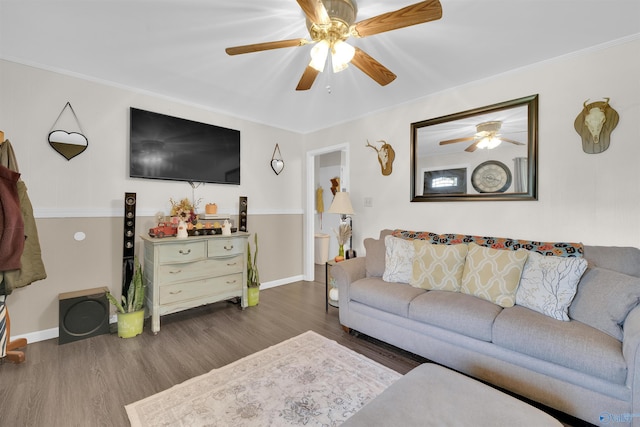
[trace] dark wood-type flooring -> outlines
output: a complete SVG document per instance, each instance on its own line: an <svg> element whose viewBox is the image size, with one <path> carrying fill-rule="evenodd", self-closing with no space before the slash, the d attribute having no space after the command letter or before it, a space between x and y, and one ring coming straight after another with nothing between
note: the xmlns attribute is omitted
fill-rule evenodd
<svg viewBox="0 0 640 427"><path fill-rule="evenodd" d="M205 373L309 330L320 334L404 374L426 360L369 338L345 333L339 325L338 309L331 307L326 313L324 303L325 291L323 277L318 282L299 282L260 291L260 305L241 310L232 302L222 302L162 317L160 332L154 337L147 322L144 333L134 338L122 339L113 333L58 346L57 339L28 344L25 363L20 364L0 363L0 427L59 427L130 426L124 406L180 383L195 376ZM581 425L576 419L562 418L566 425ZM563 414L552 413L558 418Z"/></svg>

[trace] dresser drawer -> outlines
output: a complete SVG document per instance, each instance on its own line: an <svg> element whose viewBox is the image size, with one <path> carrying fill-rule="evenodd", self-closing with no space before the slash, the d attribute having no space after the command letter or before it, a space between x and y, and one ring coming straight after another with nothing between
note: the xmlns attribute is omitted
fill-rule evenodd
<svg viewBox="0 0 640 427"><path fill-rule="evenodd" d="M240 273L208 279L170 285L160 287L159 301L160 305L167 305L179 303L186 301L218 296L224 297L242 296L242 282L243 275Z"/></svg>
<svg viewBox="0 0 640 427"><path fill-rule="evenodd" d="M158 282L160 286L173 283L208 278L236 273L242 273L244 265L243 262L244 258L241 254L229 258L209 259L190 263L162 264L158 266Z"/></svg>
<svg viewBox="0 0 640 427"><path fill-rule="evenodd" d="M158 275L156 279L160 286L168 284L186 281L192 281L198 279L204 279L212 275L210 270L209 261L206 260L187 263L164 264L158 265Z"/></svg>
<svg viewBox="0 0 640 427"><path fill-rule="evenodd" d="M206 257L206 242L199 241L201 242L189 242L168 244L158 247L159 261L161 264L181 262L191 262L207 258Z"/></svg>
<svg viewBox="0 0 640 427"><path fill-rule="evenodd" d="M238 238L216 238L208 241L208 251L209 257L216 256L216 257L232 255L244 253L245 247L247 243L246 239Z"/></svg>

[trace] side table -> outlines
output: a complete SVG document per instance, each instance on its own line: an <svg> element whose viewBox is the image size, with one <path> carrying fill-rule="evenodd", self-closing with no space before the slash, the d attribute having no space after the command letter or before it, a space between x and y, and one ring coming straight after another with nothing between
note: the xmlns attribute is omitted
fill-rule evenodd
<svg viewBox="0 0 640 427"><path fill-rule="evenodd" d="M333 307L338 307L338 301L330 299L329 294L329 285L331 282L330 271L330 267L334 266L337 263L334 261L327 261L325 264L325 311L328 312L329 304Z"/></svg>

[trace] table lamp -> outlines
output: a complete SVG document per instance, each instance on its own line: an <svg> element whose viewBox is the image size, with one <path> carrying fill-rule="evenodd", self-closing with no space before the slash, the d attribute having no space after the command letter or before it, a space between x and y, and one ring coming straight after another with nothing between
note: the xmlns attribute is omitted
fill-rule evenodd
<svg viewBox="0 0 640 427"><path fill-rule="evenodd" d="M354 212L349 196L349 192L337 192L334 196L334 198L331 205L327 211L329 213L335 213L341 215L341 221L345 221L349 217L351 232L353 228L352 225L353 223L352 216ZM354 249L353 251L352 238L353 234L351 234L349 245L349 249L345 253L345 257L348 259L356 257L356 253Z"/></svg>

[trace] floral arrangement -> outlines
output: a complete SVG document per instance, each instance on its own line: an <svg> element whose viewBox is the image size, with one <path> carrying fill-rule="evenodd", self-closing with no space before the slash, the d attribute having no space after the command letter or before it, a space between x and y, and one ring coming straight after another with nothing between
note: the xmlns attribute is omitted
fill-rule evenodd
<svg viewBox="0 0 640 427"><path fill-rule="evenodd" d="M184 198L177 203L173 198L170 198L170 202L172 206L171 210L170 215L178 217L185 221L190 222L197 222L198 216L196 212L197 207L201 199L192 204L188 198Z"/></svg>
<svg viewBox="0 0 640 427"><path fill-rule="evenodd" d="M339 246L344 246L347 242L351 236L352 232L351 228L348 223L343 223L341 222L337 231L334 228L334 232L337 238Z"/></svg>

